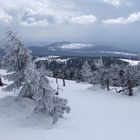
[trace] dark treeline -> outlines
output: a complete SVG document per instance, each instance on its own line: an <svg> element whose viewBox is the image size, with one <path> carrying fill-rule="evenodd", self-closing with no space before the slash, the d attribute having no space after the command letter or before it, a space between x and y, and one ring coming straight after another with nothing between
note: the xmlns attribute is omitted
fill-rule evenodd
<svg viewBox="0 0 140 140"><path fill-rule="evenodd" d="M92 70L93 71L97 70L97 65L101 63L102 60L105 67L108 67L113 64L126 65L128 65L128 63L121 60L119 59L121 58L111 57L101 57L103 58L97 57L59 57L53 58L52 56L52 58L45 60L40 60L36 61L37 68L41 68L42 64L44 66L46 70L48 70L52 72L52 74L51 76L55 77L57 74L60 79L61 77L61 75L57 73L62 73L65 77L65 79L70 80L78 80L76 79L82 80L81 75L82 66L86 60L90 66Z"/></svg>
<svg viewBox="0 0 140 140"><path fill-rule="evenodd" d="M111 57L102 57L104 58L96 57L92 57L94 58L88 57L53 57L45 60L41 60L36 61L36 65L38 69L43 69L48 71L48 75L57 78L63 79L63 81L66 79L69 80L74 80L78 82L87 82L94 85L95 84L100 84L101 88L109 90L114 90L118 93L125 93L132 97L133 93L133 88L139 86L140 84L140 65L136 65L136 66L131 65L127 62L123 61L121 58ZM122 87L119 91L117 87ZM65 87L65 83L64 81L64 85Z"/></svg>

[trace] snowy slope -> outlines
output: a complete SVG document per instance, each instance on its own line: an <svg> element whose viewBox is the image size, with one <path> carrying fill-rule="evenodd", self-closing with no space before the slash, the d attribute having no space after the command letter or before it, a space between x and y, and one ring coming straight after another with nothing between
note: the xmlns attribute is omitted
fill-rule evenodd
<svg viewBox="0 0 140 140"><path fill-rule="evenodd" d="M123 59L119 59L121 60L129 63L129 64L134 66L139 64L140 62L139 60L135 60Z"/></svg>
<svg viewBox="0 0 140 140"><path fill-rule="evenodd" d="M60 86L63 90L61 96L65 97L69 100L69 104L72 109L70 114L66 115L64 119L59 121L56 125L52 126L48 123L48 119L41 115L42 114L37 115L32 113L32 108L35 104L30 100L26 100L19 103L16 102L14 96L18 93L6 93L2 91L0 86L0 139L3 140L49 140L140 140L140 134L139 132L140 128L140 110L139 112L140 104L140 97L138 89L135 92L135 96L129 97L125 95L117 94L112 91L108 92L100 89L98 85L94 87L88 84L84 84L82 83L78 84L73 81L66 81L66 86L64 89L62 86L62 82L63 81L59 80ZM52 86L56 86L54 78L50 78ZM1 70L0 73L4 73Z"/></svg>

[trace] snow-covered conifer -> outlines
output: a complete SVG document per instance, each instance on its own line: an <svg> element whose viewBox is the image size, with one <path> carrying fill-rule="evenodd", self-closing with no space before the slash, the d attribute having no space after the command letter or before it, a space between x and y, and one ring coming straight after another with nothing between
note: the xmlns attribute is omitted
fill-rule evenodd
<svg viewBox="0 0 140 140"><path fill-rule="evenodd" d="M35 108L35 112L39 112L42 111L53 117L53 123L55 123L59 118L63 117L64 112L68 112L67 113L70 111L70 107L68 106L67 105L67 100L59 97L60 96L57 96L54 89L50 86L49 81L44 75L43 73L39 72L36 68L34 63L30 63L26 69L25 74L26 78L25 76L26 81L24 85L21 90L20 95L19 93L18 99L23 98L21 97L26 97L32 99L36 101L37 105Z"/></svg>
<svg viewBox="0 0 140 140"><path fill-rule="evenodd" d="M7 40L8 40L6 48L7 48L4 56L2 60L2 67L7 70L8 74L9 73L5 78L11 81L13 81L13 83L9 85L4 89L8 91L9 91L20 88L25 80L24 71L27 65L31 60L30 50L24 47L24 45L20 39L18 38L16 34L11 31L7 32Z"/></svg>
<svg viewBox="0 0 140 140"><path fill-rule="evenodd" d="M93 74L90 66L87 61L85 61L82 67L81 74L82 74L82 78L84 82L88 82L91 83L92 81L92 76Z"/></svg>

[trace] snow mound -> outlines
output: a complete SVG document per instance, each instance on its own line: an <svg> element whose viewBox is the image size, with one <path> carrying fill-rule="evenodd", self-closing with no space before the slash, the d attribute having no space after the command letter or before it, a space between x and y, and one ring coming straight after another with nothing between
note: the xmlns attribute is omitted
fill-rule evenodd
<svg viewBox="0 0 140 140"><path fill-rule="evenodd" d="M36 103L32 100L25 98L21 99L23 100L18 101L16 97L12 96L7 96L5 97L0 99L0 111L1 117L0 115L0 120L3 120L13 124L13 125L17 125L19 127L30 127L47 128L45 129L53 127L52 126L52 119L47 116L46 118L46 114L42 113L35 113L34 110Z"/></svg>

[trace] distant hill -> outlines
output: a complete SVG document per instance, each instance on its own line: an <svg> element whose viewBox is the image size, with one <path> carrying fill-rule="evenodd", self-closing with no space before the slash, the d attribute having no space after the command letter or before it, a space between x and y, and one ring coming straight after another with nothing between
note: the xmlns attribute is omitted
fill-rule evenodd
<svg viewBox="0 0 140 140"><path fill-rule="evenodd" d="M48 55L59 56L88 56L92 57L97 56L122 56L128 58L129 56L133 57L137 57L137 54L133 53L130 52L123 49L118 48L110 46L101 45L87 44L78 43L64 42L58 42L54 43L47 45L43 47L37 46L30 46L29 48L31 49L34 56L44 56Z"/></svg>

